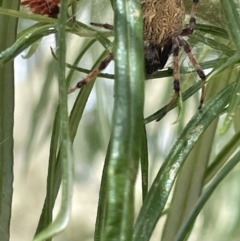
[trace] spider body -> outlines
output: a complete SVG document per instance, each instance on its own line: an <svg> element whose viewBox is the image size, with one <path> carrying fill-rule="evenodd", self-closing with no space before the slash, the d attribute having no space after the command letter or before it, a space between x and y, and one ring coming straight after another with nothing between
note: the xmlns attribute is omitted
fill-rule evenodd
<svg viewBox="0 0 240 241"><path fill-rule="evenodd" d="M179 81L180 77L179 61L178 56L180 47L182 46L188 57L202 81L202 93L199 106L200 110L204 99L205 83L206 77L204 73L191 52L191 49L188 43L182 36L188 35L192 34L196 23L195 16L198 0L193 0L191 15L188 27L184 29L185 10L183 0L142 0L143 18L144 23L143 25L145 60L145 72L147 77L152 75L157 71L164 67L171 53L173 53L173 72L174 78L173 87L175 92L168 106L170 107L175 99L179 95L180 87Z"/></svg>
<svg viewBox="0 0 240 241"><path fill-rule="evenodd" d="M173 37L179 36L181 34L183 27L185 15L185 10L184 5L182 0L143 0L142 3L143 15L143 19L144 25L143 23L144 45L151 44L156 44L162 46L162 47Z"/></svg>
<svg viewBox="0 0 240 241"><path fill-rule="evenodd" d="M182 0L142 0L143 18L144 23L143 26L144 41L145 61L145 72L147 76L152 74L158 70L163 68L166 63L168 58L172 51L172 38L180 35L182 31L184 22L185 14L185 10L184 5Z"/></svg>
<svg viewBox="0 0 240 241"><path fill-rule="evenodd" d="M196 23L195 17L197 4L198 4L199 0L193 0L191 15L188 28L184 28L185 10L183 0L143 0L141 1L143 13L143 34L145 57L144 56L146 77L151 76L156 72L164 67L170 55L173 54L173 75L174 79L173 86L175 92L168 106L170 107L179 94L180 88L179 80L180 78L180 72L178 55L180 47L183 47L189 59L202 81L202 92L199 107L201 109L204 98L205 83L206 77L204 73L191 52L191 49L188 43L182 36L184 36L192 34ZM102 62L98 68L93 71L84 79L78 82L75 88L70 89L69 92L70 93L86 84L98 75L109 63L114 57L111 52ZM92 25L113 30L113 25L105 24L92 23Z"/></svg>

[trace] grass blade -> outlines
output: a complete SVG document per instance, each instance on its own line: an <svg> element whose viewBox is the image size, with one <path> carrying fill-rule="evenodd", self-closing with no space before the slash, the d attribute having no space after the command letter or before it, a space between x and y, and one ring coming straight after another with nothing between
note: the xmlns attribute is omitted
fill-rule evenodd
<svg viewBox="0 0 240 241"><path fill-rule="evenodd" d="M217 187L221 182L234 167L239 163L240 159L240 152L238 151L229 161L217 175L201 196L198 201L195 207L187 219L182 226L177 235L174 241L184 241L188 233L192 226L192 224L196 218L199 213L202 209L204 205L211 196L211 195Z"/></svg>
<svg viewBox="0 0 240 241"><path fill-rule="evenodd" d="M13 61L4 67L0 67L0 241L8 241L10 234L9 234L12 204L13 184L13 166L14 162L13 149L14 141L13 137L14 117L14 68ZM9 47L16 39L16 35L17 29L18 19L7 16L0 15L0 25L5 27L0 27L0 52ZM15 9L19 9L19 1L11 0L3 0L0 4L3 7Z"/></svg>
<svg viewBox="0 0 240 241"><path fill-rule="evenodd" d="M204 108L193 117L181 134L173 146L168 156L159 171L153 183L141 209L135 225L133 241L145 241L149 240L156 224L164 208L174 182L180 168L193 147L201 135L217 116L221 113L222 109L228 102L234 87L236 86L236 82L227 87L208 102Z"/></svg>
<svg viewBox="0 0 240 241"><path fill-rule="evenodd" d="M66 41L65 38L66 32L65 27L65 23L67 19L67 1L62 0L58 26L58 41L59 51L58 74L59 82L59 106L60 128L60 144L61 152L60 159L62 167L62 194L61 207L59 212L55 220L44 230L37 235L33 240L38 241L44 240L53 236L57 234L65 229L68 223L70 217L71 203L72 193L73 163L71 151L71 146L69 132L69 125L67 103L67 88L65 76Z"/></svg>
<svg viewBox="0 0 240 241"><path fill-rule="evenodd" d="M144 78L143 67L142 15L140 2L135 0L116 0L113 4L115 15L114 25L115 31L114 60L115 58L115 95L112 132L111 137L111 141L109 147L109 159L105 160L110 163L108 167L107 185L108 189L107 198L107 210L106 225L104 231L103 240L123 240L130 241L132 237L134 214L134 187L140 155L141 140L142 134L141 130L143 123Z"/></svg>

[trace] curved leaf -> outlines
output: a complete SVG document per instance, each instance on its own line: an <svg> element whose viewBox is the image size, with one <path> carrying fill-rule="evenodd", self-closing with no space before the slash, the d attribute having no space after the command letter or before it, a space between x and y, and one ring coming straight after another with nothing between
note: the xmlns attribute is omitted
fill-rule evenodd
<svg viewBox="0 0 240 241"><path fill-rule="evenodd" d="M187 219L183 224L176 237L173 241L184 241L188 234L192 226L192 224L203 207L207 201L211 196L212 193L231 170L239 163L240 159L240 151L238 151L229 161L217 175L204 192L201 196L196 204L196 205L191 213Z"/></svg>
<svg viewBox="0 0 240 241"><path fill-rule="evenodd" d="M234 87L237 83L233 83L220 92L220 93L209 101L204 108L194 116L185 128L173 146L168 156L159 171L142 206L134 228L134 234L133 241L145 241L149 240L156 224L163 210L179 170L191 150L201 135L215 118L221 113L222 109L228 102Z"/></svg>
<svg viewBox="0 0 240 241"><path fill-rule="evenodd" d="M69 130L69 124L67 102L67 87L65 77L65 69L66 47L66 42L65 38L66 36L65 23L67 19L67 1L62 0L61 3L60 13L58 27L58 36L57 41L59 48L59 61L58 68L59 90L59 106L60 128L60 138L61 154L60 159L62 167L62 194L61 207L59 212L55 220L44 230L35 236L34 239L36 241L42 241L53 236L57 234L65 229L68 223L70 217L72 196L73 163L70 139Z"/></svg>

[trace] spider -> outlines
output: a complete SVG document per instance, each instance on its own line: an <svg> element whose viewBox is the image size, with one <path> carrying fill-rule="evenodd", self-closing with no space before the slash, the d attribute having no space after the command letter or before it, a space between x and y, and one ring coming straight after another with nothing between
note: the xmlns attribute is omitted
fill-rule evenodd
<svg viewBox="0 0 240 241"><path fill-rule="evenodd" d="M170 55L173 54L173 73L174 83L173 81L174 94L168 105L169 108L179 95L180 87L179 81L180 77L179 60L179 50L181 46L183 48L201 80L202 80L201 95L199 106L199 109L201 109L204 99L206 77L203 71L193 55L189 43L182 37L192 34L196 23L195 14L196 16L196 10L199 0L193 0L190 20L188 28L183 28L184 25L185 11L183 0L143 0L141 1L143 12L143 19L144 23L143 25L145 60L145 71L146 77L150 77L159 70L163 69ZM100 64L97 69L93 70L87 77L78 82L76 86L68 91L68 94L83 86L97 76L114 58L113 53L110 53ZM113 30L113 26L108 24L91 23L92 25L108 29Z"/></svg>

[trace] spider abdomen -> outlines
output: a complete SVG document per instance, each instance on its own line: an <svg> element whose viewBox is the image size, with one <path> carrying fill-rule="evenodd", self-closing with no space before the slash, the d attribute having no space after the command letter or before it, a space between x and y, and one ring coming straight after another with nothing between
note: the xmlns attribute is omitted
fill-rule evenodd
<svg viewBox="0 0 240 241"><path fill-rule="evenodd" d="M185 14L185 10L183 0L142 0L143 15L144 23L144 41L146 41L163 46L167 41L173 37L180 35L183 27L184 20Z"/></svg>

